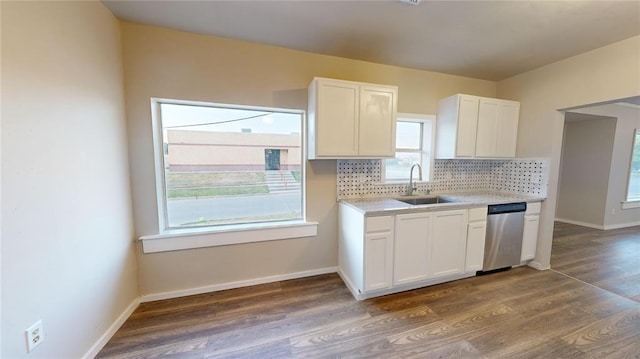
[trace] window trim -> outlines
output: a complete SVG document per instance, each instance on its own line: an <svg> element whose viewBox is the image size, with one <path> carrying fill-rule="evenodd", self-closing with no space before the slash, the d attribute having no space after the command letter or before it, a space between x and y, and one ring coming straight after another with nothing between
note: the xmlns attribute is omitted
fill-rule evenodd
<svg viewBox="0 0 640 359"><path fill-rule="evenodd" d="M263 222L254 224L228 225L213 229L208 226L204 231L202 227L174 230L160 234L140 236L143 253L153 253L189 249L221 246L277 240L317 236L317 222L293 221L287 222Z"/></svg>
<svg viewBox="0 0 640 359"><path fill-rule="evenodd" d="M433 171L435 155L435 148L436 128L437 124L435 115L431 115L411 113L397 113L397 122L415 122L422 123L422 132L420 140L421 154L422 159L420 164L424 170L426 164L429 169L427 178L423 177L423 181L414 181L417 183L428 183L433 181ZM431 134L430 151L431 155L428 162L424 161L425 155L424 140L426 136L426 130L424 124L427 120L431 122ZM381 182L385 184L403 184L409 180L387 180L386 175L386 164L385 160L381 160ZM399 152L417 152L415 151L405 151L403 150ZM396 147L396 153L398 148Z"/></svg>
<svg viewBox="0 0 640 359"><path fill-rule="evenodd" d="M185 100L158 98L153 97L151 101L155 187L158 226L156 234L144 235L139 238L143 243L143 248L145 253L194 248L266 241L273 240L313 236L317 235L317 222L307 222L306 195L306 153L307 149L306 136L306 114L304 110L237 105ZM236 109L244 109L279 112L297 114L301 115L301 201L302 219L296 220L261 222L180 228L171 228L168 224L166 181L164 173L163 138L161 104L168 104ZM167 241L167 239L177 239L180 241Z"/></svg>
<svg viewBox="0 0 640 359"><path fill-rule="evenodd" d="M625 201L621 202L621 209L625 210L628 209L640 208L640 200L628 200L630 201Z"/></svg>
<svg viewBox="0 0 640 359"><path fill-rule="evenodd" d="M625 200L621 202L622 209L640 208L640 197L636 197L632 198L629 197L630 193L631 185L631 178L633 170L633 156L636 145L636 139L640 134L640 128L636 128L633 133L629 165L627 180L627 188L626 193ZM640 147L640 142L638 144Z"/></svg>

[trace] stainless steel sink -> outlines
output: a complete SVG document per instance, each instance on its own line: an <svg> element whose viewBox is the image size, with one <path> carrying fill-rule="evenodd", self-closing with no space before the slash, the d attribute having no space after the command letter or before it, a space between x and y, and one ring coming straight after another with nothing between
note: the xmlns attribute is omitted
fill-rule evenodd
<svg viewBox="0 0 640 359"><path fill-rule="evenodd" d="M437 196L432 197L412 198L398 198L397 200L408 204L415 205L435 204L444 203L448 203L452 202L443 198L438 196Z"/></svg>

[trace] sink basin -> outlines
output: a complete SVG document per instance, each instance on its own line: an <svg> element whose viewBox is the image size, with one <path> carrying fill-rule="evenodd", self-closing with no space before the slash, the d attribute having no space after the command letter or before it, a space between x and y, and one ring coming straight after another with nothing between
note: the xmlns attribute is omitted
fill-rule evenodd
<svg viewBox="0 0 640 359"><path fill-rule="evenodd" d="M414 205L434 204L443 203L447 203L451 202L445 199L438 196L433 197L411 198L400 198L396 200L409 204Z"/></svg>

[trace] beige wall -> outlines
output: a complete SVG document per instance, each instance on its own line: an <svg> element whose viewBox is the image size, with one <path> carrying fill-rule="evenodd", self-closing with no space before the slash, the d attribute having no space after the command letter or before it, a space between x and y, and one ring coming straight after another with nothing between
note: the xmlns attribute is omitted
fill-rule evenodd
<svg viewBox="0 0 640 359"><path fill-rule="evenodd" d="M2 199L2 358L82 358L138 295L128 166L119 22L100 2L10 2L2 1L2 18ZM24 330L41 318L46 339L33 353L26 354Z"/></svg>
<svg viewBox="0 0 640 359"><path fill-rule="evenodd" d="M150 97L154 97L305 110L307 105L307 88L313 77L318 76L399 86L399 112L436 114L437 100L458 92L484 96L495 96L496 84L492 82L326 56L130 23L122 23L126 97L136 235L154 234L158 231L157 208L154 181L154 170L150 105ZM139 254L140 282L142 294L152 294L337 266L336 160L310 161L307 165L307 218L319 222L317 237L151 254Z"/></svg>
<svg viewBox="0 0 640 359"><path fill-rule="evenodd" d="M640 129L640 109L612 104L571 110L573 112L601 116L611 116L617 118L615 133L615 138L612 150L606 201L601 209L604 216L603 227L608 228L614 228L640 224L640 208L621 209L621 202L626 200L629 173L635 129Z"/></svg>
<svg viewBox="0 0 640 359"><path fill-rule="evenodd" d="M567 119L564 130L564 137L558 194L556 218L567 221L578 222L598 227L603 227L605 222L605 207L607 200L608 187L616 127L616 118L593 118L567 113Z"/></svg>
<svg viewBox="0 0 640 359"><path fill-rule="evenodd" d="M498 83L498 97L517 100L521 102L517 155L521 157L550 157L552 161L551 166L548 200L544 202L541 217L541 224L535 264L543 268L549 266L555 213L559 167L564 121L564 115L556 110L640 95L640 36L631 38L518 75Z"/></svg>

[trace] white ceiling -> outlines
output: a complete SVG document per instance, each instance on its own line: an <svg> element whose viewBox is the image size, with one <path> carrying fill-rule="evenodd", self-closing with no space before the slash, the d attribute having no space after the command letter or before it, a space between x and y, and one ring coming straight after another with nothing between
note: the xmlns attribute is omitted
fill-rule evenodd
<svg viewBox="0 0 640 359"><path fill-rule="evenodd" d="M423 1L415 6L395 0L383 1L200 1L102 1L119 19L135 22L331 55L380 63L497 81L574 55L640 34L640 1Z"/></svg>

